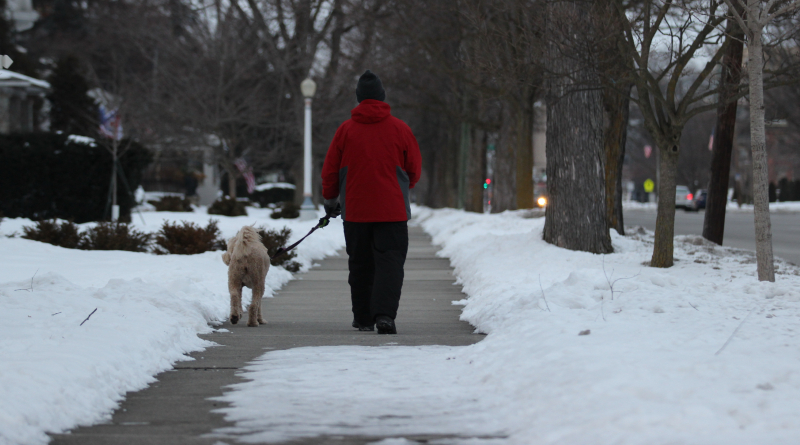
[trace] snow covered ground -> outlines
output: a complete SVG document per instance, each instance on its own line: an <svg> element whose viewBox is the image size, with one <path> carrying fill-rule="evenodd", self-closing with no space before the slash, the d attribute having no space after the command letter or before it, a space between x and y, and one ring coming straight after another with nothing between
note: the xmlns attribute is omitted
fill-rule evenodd
<svg viewBox="0 0 800 445"><path fill-rule="evenodd" d="M613 236L615 254L599 255L562 250L541 241L543 218L524 218L517 211L494 215L414 208L415 219L442 248L440 255L450 259L467 296L461 318L489 336L469 347L404 347L387 344L379 348L345 346L271 351L250 365L244 376L253 380L235 386L221 398L233 404L222 411L236 426L223 432L249 442L338 434L394 436L380 445L407 445L406 437L422 434L459 436L429 443L450 444L794 444L800 435L797 412L800 407L800 269L779 261L776 283L757 282L753 253L711 245L694 236L676 237L676 266L658 270L645 266L651 255L652 233L633 229L628 237ZM227 316L226 270L218 252L187 256L69 250L27 240L0 237L0 444L46 444L46 433L106 420L125 392L143 388L186 353L209 346L197 337ZM299 260L307 269L313 260L333 253L344 244L339 219L301 244ZM299 239L315 222L271 220L266 210L250 209L250 217L216 217L226 238L245 224L288 225ZM146 213L138 228L156 232L163 219L208 222L206 213ZM275 267L267 278L272 292L291 278L290 273ZM0 225L0 235L18 232L30 221L5 219Z"/></svg>
<svg viewBox="0 0 800 445"><path fill-rule="evenodd" d="M326 434L394 436L379 444L403 445L413 443L402 438L424 433L458 436L429 443L445 444L794 444L800 436L800 351L797 346L800 329L800 270L779 261L776 283L757 282L754 253L711 245L692 235L675 238L676 266L666 270L645 266L652 253L652 233L634 229L629 237L613 236L615 254L597 255L560 249L542 242L543 218L523 218L516 212L493 215L415 208L416 220L442 248L440 255L449 258L467 295L461 317L489 336L469 347L340 347L306 348L269 352L248 366L244 377L253 380L233 386L221 399L233 405L220 411L237 426L219 432L234 435L247 442L275 441Z"/></svg>
<svg viewBox="0 0 800 445"><path fill-rule="evenodd" d="M210 346L196 335L208 332L228 315L227 270L218 251L189 256L107 251L86 251L66 249L19 238L6 238L33 222L25 219L5 219L0 224L0 354L0 444L45 444L48 440L44 432L61 432L76 426L107 420L125 393L146 387L157 373L171 368L175 361L187 359L184 354ZM317 221L275 220L269 218L269 211L249 208L250 216L232 218L209 215L202 209L193 213L143 212L144 225L138 215L134 215L134 223L139 230L156 232L164 220L192 221L204 226L210 218L217 219L224 237L232 237L242 225L253 224L277 228L289 226L295 240L306 234ZM313 260L335 253L344 243L340 219L335 219L328 228L317 232L298 247L298 260L306 271ZM267 277L268 297L293 277L282 267L272 267Z"/></svg>

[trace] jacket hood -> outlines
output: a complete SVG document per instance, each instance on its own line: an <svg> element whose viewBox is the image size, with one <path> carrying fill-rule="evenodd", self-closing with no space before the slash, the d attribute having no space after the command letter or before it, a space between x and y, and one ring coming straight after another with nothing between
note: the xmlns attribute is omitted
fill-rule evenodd
<svg viewBox="0 0 800 445"><path fill-rule="evenodd" d="M391 110L389 105L382 101L371 99L365 99L356 107L351 112L351 116L354 121L364 124L369 124L381 122L391 115Z"/></svg>

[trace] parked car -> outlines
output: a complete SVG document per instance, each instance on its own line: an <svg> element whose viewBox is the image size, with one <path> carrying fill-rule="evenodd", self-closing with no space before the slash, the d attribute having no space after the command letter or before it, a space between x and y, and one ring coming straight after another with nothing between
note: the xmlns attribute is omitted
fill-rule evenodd
<svg viewBox="0 0 800 445"><path fill-rule="evenodd" d="M676 188L676 201L675 208L681 208L687 210L693 210L693 195L688 187L679 184Z"/></svg>
<svg viewBox="0 0 800 445"><path fill-rule="evenodd" d="M698 211L706 208L707 198L707 191L703 189L698 189L694 195L693 204L693 210Z"/></svg>

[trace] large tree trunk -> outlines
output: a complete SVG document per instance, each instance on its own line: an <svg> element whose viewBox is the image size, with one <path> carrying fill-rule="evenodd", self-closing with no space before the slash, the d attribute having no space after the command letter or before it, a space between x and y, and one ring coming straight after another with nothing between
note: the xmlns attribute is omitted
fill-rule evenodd
<svg viewBox="0 0 800 445"><path fill-rule="evenodd" d="M721 83L719 90L719 99L720 105L717 112L717 122L715 128L707 199L703 230L703 237L719 245L723 244L727 199L733 142L735 135L735 129L737 106L737 101L731 99L738 91L741 75L744 33L733 19L729 18L726 31L729 41L729 45L722 64Z"/></svg>
<svg viewBox="0 0 800 445"><path fill-rule="evenodd" d="M768 177L768 163L766 149L765 136L763 78L763 58L762 37L759 29L748 42L748 72L750 87L750 112L751 146L753 161L753 192L758 280L775 282L770 214L769 212Z"/></svg>
<svg viewBox="0 0 800 445"><path fill-rule="evenodd" d="M511 107L504 107L500 136L495 148L494 169L493 175L491 212L496 213L516 209L516 133L515 129L516 117Z"/></svg>
<svg viewBox="0 0 800 445"><path fill-rule="evenodd" d="M516 142L516 205L517 209L528 209L533 208L534 203L533 182L533 126L534 120L533 97L533 92L526 92L524 96L522 105L517 113Z"/></svg>
<svg viewBox="0 0 800 445"><path fill-rule="evenodd" d="M585 33L587 24L591 23L587 4L559 2L548 5L548 12L553 30L558 30L562 37L554 32L555 39L548 46L550 68L555 73L571 73L572 79L558 74L550 77L547 94L547 190L550 201L546 209L546 216L543 239L547 242L567 249L601 253L613 252L606 215L605 206L602 90L597 72L583 61L575 60L574 48L565 44L573 35Z"/></svg>
<svg viewBox="0 0 800 445"><path fill-rule="evenodd" d="M459 150L458 155L458 197L457 208L462 209L466 208L468 182L469 154L472 144L472 125L467 122L462 122L460 126Z"/></svg>
<svg viewBox="0 0 800 445"><path fill-rule="evenodd" d="M467 171L467 193L465 206L465 210L479 213L483 212L483 200L484 190L483 185L487 175L486 157L487 139L486 132L473 127L471 140L472 144L469 153L469 165Z"/></svg>
<svg viewBox="0 0 800 445"><path fill-rule="evenodd" d="M623 94L609 87L605 87L603 91L603 98L605 114L608 125L605 129L604 136L605 166L605 187L606 211L609 227L615 229L620 235L624 235L624 226L622 208L622 174L629 116L629 94L633 84L629 84L626 88L622 88L628 93Z"/></svg>

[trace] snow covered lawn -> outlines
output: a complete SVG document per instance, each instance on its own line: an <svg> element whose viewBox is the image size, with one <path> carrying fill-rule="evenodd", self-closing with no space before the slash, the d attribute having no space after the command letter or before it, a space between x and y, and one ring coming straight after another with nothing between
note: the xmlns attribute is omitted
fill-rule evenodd
<svg viewBox="0 0 800 445"><path fill-rule="evenodd" d="M770 203L769 206L770 213L800 213L800 201L795 202L778 202ZM655 212L657 209L657 203L654 202L642 203L634 201L623 201L623 208L626 210L649 210ZM735 202L728 202L726 209L727 212L738 213L753 213L755 207L751 204L744 204L740 207Z"/></svg>
<svg viewBox="0 0 800 445"><path fill-rule="evenodd" d="M5 237L33 222L23 219L4 219L0 225L0 361L0 444L45 444L48 440L44 432L61 432L79 425L87 425L108 419L125 393L146 387L157 373L171 368L175 361L187 359L186 353L210 346L196 334L207 333L228 316L227 270L218 251L189 256L107 251L86 251L66 249L25 239ZM271 220L268 210L249 209L250 216L233 218L207 215L203 209L194 213L144 212L145 225L137 214L133 221L137 229L152 232L159 230L164 219L175 221L188 220L205 226L209 218L217 219L224 237L232 237L242 225L253 224L277 228L288 226L295 240L306 234L317 221ZM298 247L298 260L306 271L313 261L334 253L344 245L340 219L335 219L328 228L317 232ZM292 274L280 267L272 267L268 273L266 295L270 296L292 278Z"/></svg>
<svg viewBox="0 0 800 445"><path fill-rule="evenodd" d="M415 208L416 220L442 248L440 255L449 258L468 298L456 304L464 305L462 318L489 336L469 347L324 347L269 352L250 365L244 376L252 381L233 386L222 398L233 406L221 410L236 426L219 432L236 435L245 442L274 441L325 434L394 436L380 444L411 444L400 438L421 434L459 435L459 439L430 442L444 444L794 444L800 437L800 348L800 271L795 267L779 261L776 284L757 282L754 253L711 245L694 236L676 237L676 266L666 270L645 266L652 253L652 233L634 229L627 238L612 232L615 254L597 255L560 249L541 241L544 219L526 219L516 212L493 215Z"/></svg>

